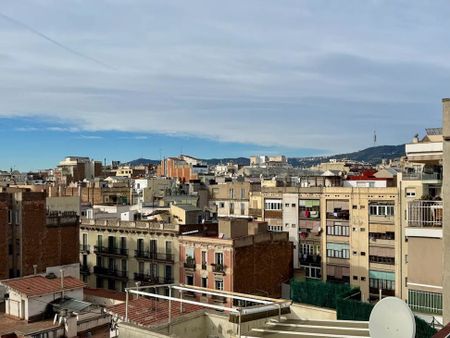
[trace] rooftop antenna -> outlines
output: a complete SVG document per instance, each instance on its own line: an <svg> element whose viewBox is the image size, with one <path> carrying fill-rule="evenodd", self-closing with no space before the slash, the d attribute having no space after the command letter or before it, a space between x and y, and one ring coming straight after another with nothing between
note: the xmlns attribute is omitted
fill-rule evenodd
<svg viewBox="0 0 450 338"><path fill-rule="evenodd" d="M376 146L377 142L377 139L376 130L374 130L374 139L373 137L374 142L374 146Z"/></svg>

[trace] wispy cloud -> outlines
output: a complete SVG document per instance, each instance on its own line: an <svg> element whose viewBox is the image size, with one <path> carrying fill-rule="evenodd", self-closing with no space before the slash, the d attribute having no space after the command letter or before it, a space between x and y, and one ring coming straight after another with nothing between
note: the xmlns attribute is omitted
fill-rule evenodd
<svg viewBox="0 0 450 338"><path fill-rule="evenodd" d="M38 131L39 129L35 127L19 127L15 128L15 131L22 132L27 132Z"/></svg>
<svg viewBox="0 0 450 338"><path fill-rule="evenodd" d="M80 135L74 138L80 139L91 140L96 140L103 139L104 137L96 135Z"/></svg>
<svg viewBox="0 0 450 338"><path fill-rule="evenodd" d="M71 132L71 133L75 132L79 132L80 130L79 128L75 127L47 127L48 132L49 131L62 132Z"/></svg>
<svg viewBox="0 0 450 338"><path fill-rule="evenodd" d="M350 0L343 2L292 0L280 2L261 0L215 2L174 0L135 1L133 6L117 1L67 3L55 0L41 2L4 0L1 13L28 26L26 31L20 24L0 20L0 38L5 59L0 65L2 77L0 85L0 117L17 116L41 117L62 123L51 130L86 133L112 130L139 134L162 133L167 135L200 137L210 140L295 149L318 148L331 152L356 150L372 144L373 129L377 130L379 143L400 144L424 127L440 125L440 97L446 97L450 74L448 63L450 45L440 43L448 38L450 27L446 14L450 9L448 1L368 1ZM99 71L98 64L81 57L72 57L63 46L76 51L94 51L95 58L118 66L118 71ZM40 33L60 44L49 45L35 36ZM86 15L94 12L107 13L99 18Z"/></svg>

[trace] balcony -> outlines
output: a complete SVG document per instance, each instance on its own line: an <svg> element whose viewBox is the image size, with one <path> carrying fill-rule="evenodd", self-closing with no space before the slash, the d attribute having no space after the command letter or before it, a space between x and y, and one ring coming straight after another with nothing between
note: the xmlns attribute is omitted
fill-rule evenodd
<svg viewBox="0 0 450 338"><path fill-rule="evenodd" d="M395 295L395 290L392 290L382 289L382 296L385 297L391 296L394 297ZM379 296L379 289L377 288L370 287L369 289L369 293L377 297Z"/></svg>
<svg viewBox="0 0 450 338"><path fill-rule="evenodd" d="M203 270L207 270L207 263L206 262L202 262L201 269Z"/></svg>
<svg viewBox="0 0 450 338"><path fill-rule="evenodd" d="M320 210L300 210L299 213L299 219L304 220L319 220L320 218Z"/></svg>
<svg viewBox="0 0 450 338"><path fill-rule="evenodd" d="M214 295L212 295L211 298L212 301L216 303L220 303L222 304L227 302L227 298L222 296Z"/></svg>
<svg viewBox="0 0 450 338"><path fill-rule="evenodd" d="M118 270L114 268L109 268L98 266L94 266L94 273L105 277L115 278L125 280L129 279L128 278L128 272L126 271Z"/></svg>
<svg viewBox="0 0 450 338"><path fill-rule="evenodd" d="M80 244L80 253L85 254L89 254L90 252L90 246L86 244Z"/></svg>
<svg viewBox="0 0 450 338"><path fill-rule="evenodd" d="M188 270L194 271L196 268L196 264L195 259L194 259L191 257L187 257L186 260L186 262L184 262L184 267L187 271Z"/></svg>
<svg viewBox="0 0 450 338"><path fill-rule="evenodd" d="M370 255L369 258L369 262L371 263L387 265L395 265L395 259L394 257L390 257L380 256Z"/></svg>
<svg viewBox="0 0 450 338"><path fill-rule="evenodd" d="M86 265L80 264L80 274L83 275L90 275L90 270L88 265Z"/></svg>
<svg viewBox="0 0 450 338"><path fill-rule="evenodd" d="M326 216L327 214L327 219L334 220L349 220L350 216L349 210L336 210L332 212L328 212L327 210Z"/></svg>
<svg viewBox="0 0 450 338"><path fill-rule="evenodd" d="M212 268L214 274L225 275L225 271L226 267L222 264L211 264Z"/></svg>
<svg viewBox="0 0 450 338"><path fill-rule="evenodd" d="M253 208L249 208L249 216L252 217L257 218L261 218L262 216L262 209Z"/></svg>
<svg viewBox="0 0 450 338"><path fill-rule="evenodd" d="M159 261L164 262L174 263L174 255L170 253L162 253L152 252L148 250L135 250L135 258L139 260Z"/></svg>
<svg viewBox="0 0 450 338"><path fill-rule="evenodd" d="M402 174L402 179L406 181L442 181L442 173L438 172L429 173L423 172L406 172Z"/></svg>
<svg viewBox="0 0 450 338"><path fill-rule="evenodd" d="M169 284L173 284L175 280L171 277L163 277L153 276L149 274L139 273L134 273L134 280L142 282L144 285L148 285Z"/></svg>
<svg viewBox="0 0 450 338"><path fill-rule="evenodd" d="M112 247L96 246L94 246L94 251L97 255L116 256L124 257L128 257L128 249Z"/></svg>
<svg viewBox="0 0 450 338"><path fill-rule="evenodd" d="M415 201L408 202L408 227L430 227L441 228L443 223L443 205L442 201L432 201L419 200Z"/></svg>

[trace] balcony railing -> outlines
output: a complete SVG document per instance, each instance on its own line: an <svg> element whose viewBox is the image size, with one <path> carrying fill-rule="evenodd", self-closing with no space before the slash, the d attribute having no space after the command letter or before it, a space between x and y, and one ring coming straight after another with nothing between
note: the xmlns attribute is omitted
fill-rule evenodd
<svg viewBox="0 0 450 338"><path fill-rule="evenodd" d="M327 219L347 220L349 220L349 215L350 217L349 210L339 210L341 211L328 212L327 210L326 216L327 214Z"/></svg>
<svg viewBox="0 0 450 338"><path fill-rule="evenodd" d="M248 210L249 216L254 217L262 217L262 209L253 208L249 208L249 212Z"/></svg>
<svg viewBox="0 0 450 338"><path fill-rule="evenodd" d="M438 181L442 180L442 173L438 172L431 173L417 172L414 172L410 173L403 173L402 178L404 180L408 180L408 181L412 180L423 181Z"/></svg>
<svg viewBox="0 0 450 338"><path fill-rule="evenodd" d="M86 265L80 264L80 274L84 275L88 275L90 274L90 270L88 265Z"/></svg>
<svg viewBox="0 0 450 338"><path fill-rule="evenodd" d="M99 266L94 266L94 273L97 274L115 278L126 279L128 278L128 272L126 271L119 270L112 268L103 267Z"/></svg>
<svg viewBox="0 0 450 338"><path fill-rule="evenodd" d="M135 258L139 259L148 260L156 260L160 261L173 262L174 260L174 255L170 253L162 253L152 252L148 250L135 250Z"/></svg>
<svg viewBox="0 0 450 338"><path fill-rule="evenodd" d="M415 201L408 202L408 227L442 227L443 221L443 205L442 201L432 201L419 200Z"/></svg>
<svg viewBox="0 0 450 338"><path fill-rule="evenodd" d="M186 260L185 264L184 262L184 267L188 269L194 269L196 268L196 264L195 259L191 258L188 257Z"/></svg>
<svg viewBox="0 0 450 338"><path fill-rule="evenodd" d="M173 277L163 277L153 276L150 274L138 273L134 273L134 280L136 281L140 281L146 284L154 285L159 284L172 284L175 282L174 281Z"/></svg>
<svg viewBox="0 0 450 338"><path fill-rule="evenodd" d="M97 254L105 255L124 256L128 256L128 249L122 248L110 247L98 246L94 246L94 252Z"/></svg>
<svg viewBox="0 0 450 338"><path fill-rule="evenodd" d="M211 264L213 271L213 273L220 274L225 274L225 269L226 267L222 264Z"/></svg>
<svg viewBox="0 0 450 338"><path fill-rule="evenodd" d="M80 244L80 251L81 253L85 253L89 254L90 252L90 246L86 244Z"/></svg>

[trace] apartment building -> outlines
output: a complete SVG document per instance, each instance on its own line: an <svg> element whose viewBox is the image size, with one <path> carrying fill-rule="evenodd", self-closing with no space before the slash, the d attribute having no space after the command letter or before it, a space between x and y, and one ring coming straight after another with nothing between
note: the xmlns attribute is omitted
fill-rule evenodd
<svg viewBox="0 0 450 338"><path fill-rule="evenodd" d="M130 286L135 286L137 282L146 285L172 283L179 280L178 251L179 244L178 239L180 228L173 224L145 221L122 221L114 219L108 220L83 220L80 229L80 245L79 258L81 265L80 271L83 280L91 287L102 288L121 291Z"/></svg>
<svg viewBox="0 0 450 338"><path fill-rule="evenodd" d="M244 219L219 219L218 234L205 236L187 235L179 237L180 249L179 253L180 265L180 282L191 285L213 289L237 292L244 292L257 295L275 297L281 297L281 284L288 281L292 275L292 244L285 233L273 233L267 232L267 225L263 223L250 223ZM224 297L215 297L209 298L205 296L208 301L223 303L227 301Z"/></svg>
<svg viewBox="0 0 450 338"><path fill-rule="evenodd" d="M442 234L443 220L442 183L443 137L441 128L426 129L426 134L421 140L416 136L411 143L406 145L406 151L407 163L402 176L401 191L403 198L402 208L406 211L403 223L404 235L402 239L404 247L403 266L404 275L403 279L404 297L412 309L418 312L442 315L443 269L443 245Z"/></svg>
<svg viewBox="0 0 450 338"><path fill-rule="evenodd" d="M220 217L246 218L250 216L250 195L261 191L261 186L259 182L239 181L232 181L211 185L209 186L210 206L217 210L217 216Z"/></svg>
<svg viewBox="0 0 450 338"><path fill-rule="evenodd" d="M186 159L174 157L170 157L162 160L160 164L157 169L157 176L159 176L178 179L183 182L187 182L193 179L197 179L198 175L193 169L193 165L191 161L186 158Z"/></svg>
<svg viewBox="0 0 450 338"><path fill-rule="evenodd" d="M382 296L401 295L401 250L400 203L397 188L354 188L337 187L294 187L262 188L263 206L263 218L268 224L269 230L276 232L288 232L290 241L294 243L293 258L294 268L303 270L306 277L336 282L350 283L361 288L365 299L378 297L381 289Z"/></svg>
<svg viewBox="0 0 450 338"><path fill-rule="evenodd" d="M87 157L71 156L67 156L64 160L60 162L57 168L54 173L57 182L65 184L68 184L72 182L77 182L81 181L85 179L92 179L96 177L100 177L102 173L102 162L93 160Z"/></svg>
<svg viewBox="0 0 450 338"><path fill-rule="evenodd" d="M0 279L18 277L32 274L36 272L45 272L47 267L72 264L78 262L79 217L75 211L65 211L57 210L58 203L52 200L53 210L50 204L46 206L46 193L30 192L18 189L14 192L0 192Z"/></svg>

